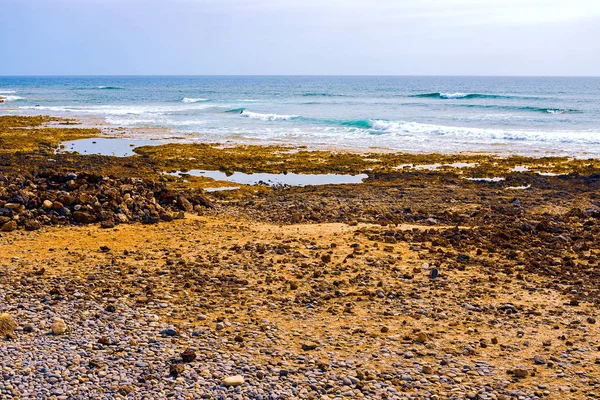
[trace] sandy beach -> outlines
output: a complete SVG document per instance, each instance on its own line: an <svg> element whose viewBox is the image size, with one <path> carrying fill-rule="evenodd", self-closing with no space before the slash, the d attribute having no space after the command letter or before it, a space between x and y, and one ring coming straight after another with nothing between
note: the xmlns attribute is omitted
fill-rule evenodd
<svg viewBox="0 0 600 400"><path fill-rule="evenodd" d="M130 158L53 152L61 142L101 136L101 131L48 117L0 117L0 294L2 335L0 397L20 399L120 398L307 399L451 399L576 399L600 397L600 332L598 328L598 289L600 161L594 159L503 157L486 155L364 154L261 146L173 145L138 147ZM237 173L288 174L367 176L362 183L312 186L254 185L212 179L192 171L220 171L227 180Z"/></svg>

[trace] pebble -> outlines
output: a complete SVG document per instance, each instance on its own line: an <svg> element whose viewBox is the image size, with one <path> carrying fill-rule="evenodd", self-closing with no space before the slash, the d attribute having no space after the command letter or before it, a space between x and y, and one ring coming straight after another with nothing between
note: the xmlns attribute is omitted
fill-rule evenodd
<svg viewBox="0 0 600 400"><path fill-rule="evenodd" d="M230 376L223 379L223 384L228 387L233 386L240 386L244 384L245 382L244 377L240 375L233 375L235 376Z"/></svg>

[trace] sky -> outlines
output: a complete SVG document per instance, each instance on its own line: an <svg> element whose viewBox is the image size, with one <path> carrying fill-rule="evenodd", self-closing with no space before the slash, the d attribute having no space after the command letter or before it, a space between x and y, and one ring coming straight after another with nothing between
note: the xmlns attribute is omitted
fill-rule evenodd
<svg viewBox="0 0 600 400"><path fill-rule="evenodd" d="M0 0L0 75L317 75L499 75L600 76L600 0Z"/></svg>

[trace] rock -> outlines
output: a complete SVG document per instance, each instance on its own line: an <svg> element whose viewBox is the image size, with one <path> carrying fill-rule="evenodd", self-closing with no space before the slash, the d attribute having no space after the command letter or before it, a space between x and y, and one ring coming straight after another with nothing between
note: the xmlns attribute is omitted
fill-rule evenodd
<svg viewBox="0 0 600 400"><path fill-rule="evenodd" d="M188 348L181 353L181 357L184 362L189 363L194 361L197 357L196 353L190 348Z"/></svg>
<svg viewBox="0 0 600 400"><path fill-rule="evenodd" d="M380 330L382 332L380 333L385 333L389 332L389 327L385 326L382 326Z"/></svg>
<svg viewBox="0 0 600 400"><path fill-rule="evenodd" d="M171 336L175 336L177 335L177 331L175 329L171 328L167 328L161 331L160 332L161 335Z"/></svg>
<svg viewBox="0 0 600 400"><path fill-rule="evenodd" d="M179 196L177 199L177 203L180 208L187 212L189 212L193 211L193 205L183 196Z"/></svg>
<svg viewBox="0 0 600 400"><path fill-rule="evenodd" d="M528 371L525 369L519 368L517 368L513 370L513 375L516 377L520 378L524 378L528 376Z"/></svg>
<svg viewBox="0 0 600 400"><path fill-rule="evenodd" d="M243 385L245 382L244 377L240 375L236 375L234 376L230 376L223 379L223 383L226 387L239 386Z"/></svg>
<svg viewBox="0 0 600 400"><path fill-rule="evenodd" d="M105 220L101 222L100 226L104 229L110 229L115 227L115 223L113 221L109 220Z"/></svg>
<svg viewBox="0 0 600 400"><path fill-rule="evenodd" d="M133 391L134 391L134 387L130 385L125 385L119 388L118 393L122 395L122 396L126 396Z"/></svg>
<svg viewBox="0 0 600 400"><path fill-rule="evenodd" d="M157 211L144 210L144 211L143 215L141 219L142 223L147 224L155 224L160 222L160 217Z"/></svg>
<svg viewBox="0 0 600 400"><path fill-rule="evenodd" d="M11 315L6 313L2 313L1 315L0 313L0 336L4 337L5 336L12 336L14 332L14 331L17 327L17 323Z"/></svg>
<svg viewBox="0 0 600 400"><path fill-rule="evenodd" d="M162 221L169 222L173 221L174 217L171 214L163 212L164 213L160 213L160 218Z"/></svg>
<svg viewBox="0 0 600 400"><path fill-rule="evenodd" d="M5 232L11 232L16 230L18 226L17 225L16 221L12 220L14 221L5 222L0 229L0 231Z"/></svg>
<svg viewBox="0 0 600 400"><path fill-rule="evenodd" d="M47 209L51 209L53 205L53 202L49 200L44 200L42 206Z"/></svg>
<svg viewBox="0 0 600 400"><path fill-rule="evenodd" d="M24 226L25 230L29 231L33 231L38 230L41 228L41 223L36 220L30 220L26 221Z"/></svg>
<svg viewBox="0 0 600 400"><path fill-rule="evenodd" d="M23 326L23 332L28 333L30 333L34 331L34 326L31 324L27 324Z"/></svg>
<svg viewBox="0 0 600 400"><path fill-rule="evenodd" d="M415 341L423 343L427 341L428 340L428 336L426 333L422 332L418 332L415 337Z"/></svg>
<svg viewBox="0 0 600 400"><path fill-rule="evenodd" d="M180 364L170 364L169 368L169 372L171 376L176 377L180 374L184 372L185 366L186 365L182 364L178 363Z"/></svg>
<svg viewBox="0 0 600 400"><path fill-rule="evenodd" d="M55 319L51 325L51 329L54 335L59 335L64 334L67 330L67 326L63 319Z"/></svg>
<svg viewBox="0 0 600 400"><path fill-rule="evenodd" d="M87 224L92 223L96 221L96 216L84 211L76 211L71 215L73 215L73 219L77 222L83 224Z"/></svg>
<svg viewBox="0 0 600 400"><path fill-rule="evenodd" d="M109 345L111 344L111 340L108 337L104 336L98 340L98 344L99 343L103 345Z"/></svg>
<svg viewBox="0 0 600 400"><path fill-rule="evenodd" d="M535 355L533 358L534 363L538 365L542 365L545 364L545 360L542 356L538 355Z"/></svg>
<svg viewBox="0 0 600 400"><path fill-rule="evenodd" d="M105 311L110 312L114 312L116 311L116 307L113 305L108 305L105 309Z"/></svg>
<svg viewBox="0 0 600 400"><path fill-rule="evenodd" d="M301 346L302 350L307 351L315 350L318 347L316 343L312 343L313 342L309 343L305 343L301 344Z"/></svg>

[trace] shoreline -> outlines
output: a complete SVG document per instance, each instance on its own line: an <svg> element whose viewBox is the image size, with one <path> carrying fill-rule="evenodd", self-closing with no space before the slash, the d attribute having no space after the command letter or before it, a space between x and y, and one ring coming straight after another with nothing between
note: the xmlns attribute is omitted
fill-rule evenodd
<svg viewBox="0 0 600 400"><path fill-rule="evenodd" d="M547 142L535 142L537 148L527 149L533 143L525 141L515 141L515 143L495 143L487 145L478 150L469 149L469 146L483 146L479 144L464 144L464 148L458 147L452 150L445 150L417 149L405 150L377 145L372 146L331 144L326 142L316 143L312 140L297 139L293 140L284 139L280 140L251 137L237 136L216 138L216 142L226 145L232 143L240 145L278 146L306 148L313 151L339 151L355 153L403 153L425 155L423 154L458 155L490 155L500 157L508 157L515 156L536 158L553 157L571 157L580 159L595 158L600 158L600 150L596 153L589 152L584 144L577 150L562 150L558 151L553 148L561 143ZM59 119L76 120L85 128L96 128L102 131L102 137L120 139L134 139L163 141L176 144L201 143L215 143L215 136L204 136L197 132L176 133L167 127L135 126L122 126L111 124L103 117L91 115L51 114L44 113L42 109L40 113L10 114L3 114L14 116L49 116Z"/></svg>

